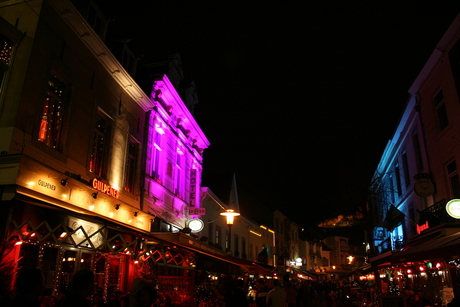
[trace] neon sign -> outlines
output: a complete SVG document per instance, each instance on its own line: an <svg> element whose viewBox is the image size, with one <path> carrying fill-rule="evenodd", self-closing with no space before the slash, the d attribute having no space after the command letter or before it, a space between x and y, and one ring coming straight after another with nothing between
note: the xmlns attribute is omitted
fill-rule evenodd
<svg viewBox="0 0 460 307"><path fill-rule="evenodd" d="M93 179L92 182L92 187L98 191L105 194L117 199L119 198L120 194L120 192L109 185L104 183L103 182L96 179Z"/></svg>

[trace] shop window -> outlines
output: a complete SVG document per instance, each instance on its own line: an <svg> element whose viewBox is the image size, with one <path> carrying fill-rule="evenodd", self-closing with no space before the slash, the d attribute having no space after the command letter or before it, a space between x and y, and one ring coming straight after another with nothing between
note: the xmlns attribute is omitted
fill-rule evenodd
<svg viewBox="0 0 460 307"><path fill-rule="evenodd" d="M38 140L48 146L61 152L63 151L64 135L63 137L64 123L64 115L66 111L66 97L68 94L68 85L66 84L56 76L53 75L49 77L48 81L46 94L41 115L40 125L38 135Z"/></svg>
<svg viewBox="0 0 460 307"><path fill-rule="evenodd" d="M97 116L96 124L95 124L93 132L93 139L91 151L89 167L89 171L93 173L98 177L104 178L107 171L106 168L108 157L108 151L110 135L110 129L111 127L109 119L103 114L100 111Z"/></svg>
<svg viewBox="0 0 460 307"><path fill-rule="evenodd" d="M126 163L125 167L124 186L124 190L129 192L133 192L135 183L137 165L139 150L139 143L135 140L133 138L129 138L128 142L127 151Z"/></svg>

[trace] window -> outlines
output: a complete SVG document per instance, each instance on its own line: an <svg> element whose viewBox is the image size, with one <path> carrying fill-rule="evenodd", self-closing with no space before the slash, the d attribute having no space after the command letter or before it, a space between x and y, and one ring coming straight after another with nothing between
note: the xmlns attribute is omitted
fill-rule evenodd
<svg viewBox="0 0 460 307"><path fill-rule="evenodd" d="M396 164L394 170L395 170L396 188L397 189L396 191L399 197L402 193L401 180L400 169L398 164Z"/></svg>
<svg viewBox="0 0 460 307"><path fill-rule="evenodd" d="M220 245L221 243L221 238L222 230L220 226L216 226L215 237L215 243Z"/></svg>
<svg viewBox="0 0 460 307"><path fill-rule="evenodd" d="M64 123L65 101L68 89L65 83L60 80L56 76L52 75L49 79L46 94L45 100L42 111L39 131L38 134L38 140L50 147L62 152L63 148L63 129Z"/></svg>
<svg viewBox="0 0 460 307"><path fill-rule="evenodd" d="M179 195L183 195L184 186L183 179L184 178L183 174L184 170L182 165L183 163L184 157L181 153L177 152L176 157L175 175L174 180L174 184L175 194Z"/></svg>
<svg viewBox="0 0 460 307"><path fill-rule="evenodd" d="M239 238L236 234L234 237L234 245L235 255L238 256L239 254Z"/></svg>
<svg viewBox="0 0 460 307"><path fill-rule="evenodd" d="M97 120L95 126L93 134L93 139L91 151L89 167L89 171L93 173L98 177L105 177L106 169L108 154L108 145L107 140L109 140L109 134L110 130L109 119L100 112L97 116Z"/></svg>
<svg viewBox="0 0 460 307"><path fill-rule="evenodd" d="M149 122L148 137L146 146L146 150L145 173L156 181L160 183L162 179L161 173L162 165L165 165L161 161L163 157L162 151L163 145L163 140L162 136L165 130L161 129L161 122L158 121L153 114L150 110ZM212 237L209 238L212 239Z"/></svg>
<svg viewBox="0 0 460 307"><path fill-rule="evenodd" d="M408 162L407 153L405 150L402 154L403 169L404 175L405 185L407 188L410 184L410 175Z"/></svg>
<svg viewBox="0 0 460 307"><path fill-rule="evenodd" d="M139 148L139 143L131 137L128 141L127 152L126 164L125 169L124 186L124 190L129 192L133 192L134 188L135 178L138 158Z"/></svg>
<svg viewBox="0 0 460 307"><path fill-rule="evenodd" d="M247 259L252 260L254 259L253 249L253 245L251 242L249 245L249 256L248 254L249 258Z"/></svg>
<svg viewBox="0 0 460 307"><path fill-rule="evenodd" d="M391 174L388 179L389 185L389 192L390 196L390 200L393 204L395 202L395 198L394 196L395 192L394 187L393 177Z"/></svg>
<svg viewBox="0 0 460 307"><path fill-rule="evenodd" d="M418 172L421 172L423 169L423 163L421 153L420 143L417 131L415 131L412 137L413 143L415 160Z"/></svg>
<svg viewBox="0 0 460 307"><path fill-rule="evenodd" d="M460 196L460 182L456 165L456 161L454 160L448 164L447 167L447 172L450 184L452 198L459 198Z"/></svg>
<svg viewBox="0 0 460 307"><path fill-rule="evenodd" d="M246 250L246 239L244 238L242 238L242 242L241 242L242 244L241 249L242 253L242 257L244 258L246 257L247 259Z"/></svg>
<svg viewBox="0 0 460 307"><path fill-rule="evenodd" d="M437 120L439 131L441 131L448 126L449 123L448 120L446 107L444 99L443 92L440 90L435 96L433 100L434 100L435 109L437 116Z"/></svg>
<svg viewBox="0 0 460 307"><path fill-rule="evenodd" d="M4 85L3 83L5 79L6 75L6 73L8 70L10 66L12 53L13 49L13 42L1 34L0 35L0 92L1 92Z"/></svg>
<svg viewBox="0 0 460 307"><path fill-rule="evenodd" d="M228 250L229 248L229 233L227 230L225 233L225 249Z"/></svg>
<svg viewBox="0 0 460 307"><path fill-rule="evenodd" d="M212 225L211 221L208 221L209 228L208 229L208 242L210 242L211 244L213 237L213 223Z"/></svg>

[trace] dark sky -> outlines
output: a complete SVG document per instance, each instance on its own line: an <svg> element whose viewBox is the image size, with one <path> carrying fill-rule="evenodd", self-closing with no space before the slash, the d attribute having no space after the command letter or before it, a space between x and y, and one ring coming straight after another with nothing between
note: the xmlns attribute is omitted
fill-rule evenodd
<svg viewBox="0 0 460 307"><path fill-rule="evenodd" d="M460 10L459 1L433 1L256 1L234 2L154 1L149 5L131 3L122 10L140 31L132 37L134 43L144 46L142 50L152 56L157 53L177 51L182 55L184 73L196 81L199 103L195 109L195 118L212 145L204 153L203 185L219 192L218 196L224 201L228 198L231 176L235 171L242 205L249 205L248 195L269 207L278 209L301 224L315 223L363 205L366 188L408 98L407 91L443 34Z"/></svg>

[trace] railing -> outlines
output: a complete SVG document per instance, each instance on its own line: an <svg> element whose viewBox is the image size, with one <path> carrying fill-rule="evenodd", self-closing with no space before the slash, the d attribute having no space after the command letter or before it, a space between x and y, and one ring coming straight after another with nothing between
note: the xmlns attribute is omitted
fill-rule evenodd
<svg viewBox="0 0 460 307"><path fill-rule="evenodd" d="M445 208L448 201L446 199L442 199L431 206L422 211L419 211L419 225L423 225L427 222L430 227L438 226L439 225L449 223L460 223L460 221L450 216L447 212Z"/></svg>

